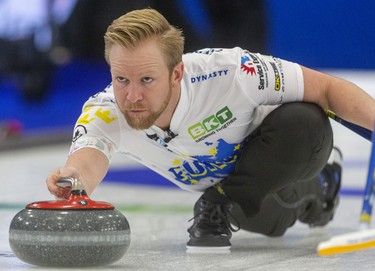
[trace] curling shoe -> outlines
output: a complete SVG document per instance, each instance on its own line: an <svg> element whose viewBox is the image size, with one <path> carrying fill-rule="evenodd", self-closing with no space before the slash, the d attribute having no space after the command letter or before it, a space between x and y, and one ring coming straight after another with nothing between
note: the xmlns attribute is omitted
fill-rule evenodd
<svg viewBox="0 0 375 271"><path fill-rule="evenodd" d="M234 229L231 225L228 218L230 215L230 211L233 205L230 202L225 196L220 195L221 198L217 201L213 201L209 200L205 193L196 203L194 207L194 223L188 230L190 235L190 239L187 244L187 253L230 253L231 245L230 240L232 235L232 231L238 231L239 229Z"/></svg>
<svg viewBox="0 0 375 271"><path fill-rule="evenodd" d="M342 169L341 165L342 161L342 154L340 150L336 147L334 147L331 154L326 166L319 175L322 192L325 201L323 205L323 212L319 216L314 222L309 224L310 227L315 227L324 226L330 222L333 218L334 214L339 202L339 192L341 185L341 175Z"/></svg>

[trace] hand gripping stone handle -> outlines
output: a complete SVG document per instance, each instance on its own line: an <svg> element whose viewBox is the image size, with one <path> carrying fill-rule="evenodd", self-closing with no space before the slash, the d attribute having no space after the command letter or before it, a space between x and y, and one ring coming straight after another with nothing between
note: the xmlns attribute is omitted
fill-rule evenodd
<svg viewBox="0 0 375 271"><path fill-rule="evenodd" d="M65 177L67 178L62 178L60 179L56 182L57 186L64 188L67 187L71 187L72 191L76 191L78 190L82 191L85 190L85 189L82 183L76 178L70 177Z"/></svg>

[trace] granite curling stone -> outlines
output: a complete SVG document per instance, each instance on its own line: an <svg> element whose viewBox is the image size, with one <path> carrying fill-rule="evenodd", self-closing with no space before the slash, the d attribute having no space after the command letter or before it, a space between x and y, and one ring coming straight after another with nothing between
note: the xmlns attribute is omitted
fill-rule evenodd
<svg viewBox="0 0 375 271"><path fill-rule="evenodd" d="M113 263L121 259L125 254L130 244L130 227L126 217L109 203L90 200L78 179L68 178L57 181L59 186L71 186L72 190L69 199L60 201L52 201L36 202L28 204L25 209L16 214L11 222L9 232L9 244L14 254L21 260L27 263L40 266L71 267L83 267L104 265Z"/></svg>

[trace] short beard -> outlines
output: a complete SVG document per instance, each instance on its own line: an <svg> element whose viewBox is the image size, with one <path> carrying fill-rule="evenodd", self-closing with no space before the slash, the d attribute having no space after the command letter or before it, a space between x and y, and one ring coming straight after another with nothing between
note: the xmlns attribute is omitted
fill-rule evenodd
<svg viewBox="0 0 375 271"><path fill-rule="evenodd" d="M127 110L132 109L132 107L127 108L123 113L126 120L129 126L134 129L138 130L142 130L150 128L165 110L167 107L170 101L172 94L172 90L170 86L169 85L169 90L168 94L166 98L163 102L160 108L155 112L151 112L149 116L145 118L137 116L131 116L127 114ZM138 107L133 105L134 109Z"/></svg>

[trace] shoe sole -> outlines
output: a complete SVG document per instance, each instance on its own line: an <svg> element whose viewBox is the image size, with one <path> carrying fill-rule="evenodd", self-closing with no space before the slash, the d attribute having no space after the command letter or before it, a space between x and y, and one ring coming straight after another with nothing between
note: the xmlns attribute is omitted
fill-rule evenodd
<svg viewBox="0 0 375 271"><path fill-rule="evenodd" d="M231 253L231 246L210 247L208 246L186 246L186 252L190 254L222 254Z"/></svg>

